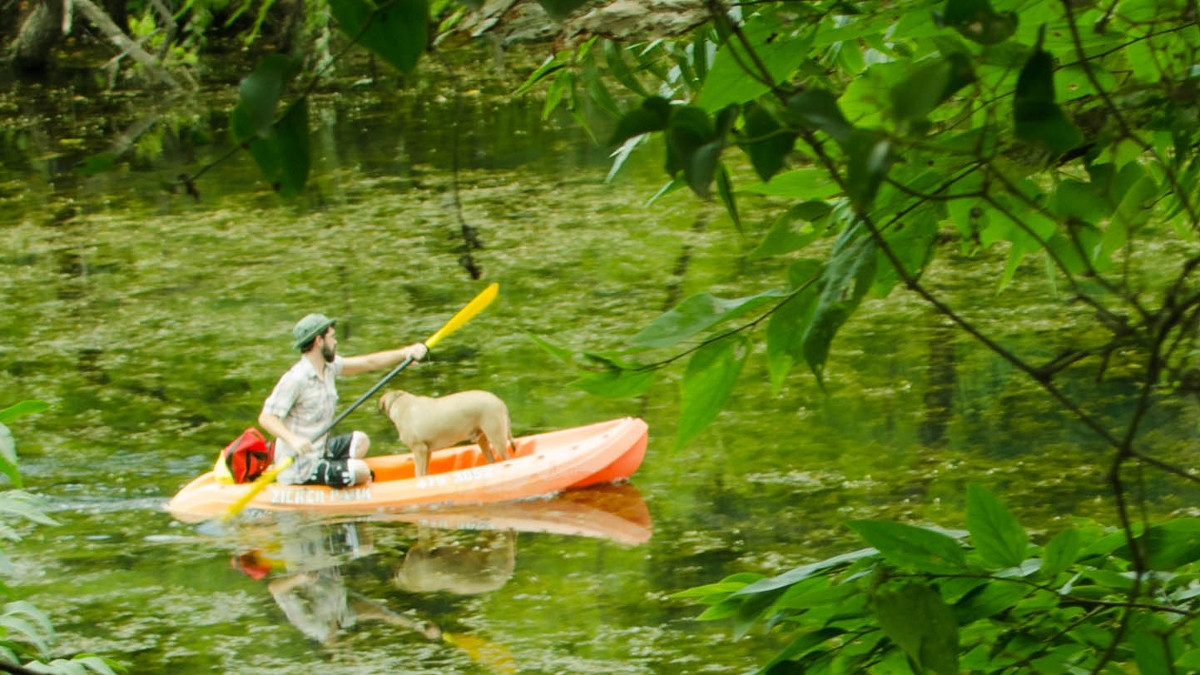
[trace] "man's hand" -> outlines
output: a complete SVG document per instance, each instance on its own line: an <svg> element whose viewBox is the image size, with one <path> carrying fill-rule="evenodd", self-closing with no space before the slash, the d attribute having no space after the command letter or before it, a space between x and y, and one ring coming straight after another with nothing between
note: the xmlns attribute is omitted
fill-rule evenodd
<svg viewBox="0 0 1200 675"><path fill-rule="evenodd" d="M429 353L429 349L422 341L409 346L406 348L413 361L419 361L427 357Z"/></svg>
<svg viewBox="0 0 1200 675"><path fill-rule="evenodd" d="M314 453L314 449L312 443L309 439L297 436L294 436L288 440L288 444L292 446L300 456L310 455Z"/></svg>

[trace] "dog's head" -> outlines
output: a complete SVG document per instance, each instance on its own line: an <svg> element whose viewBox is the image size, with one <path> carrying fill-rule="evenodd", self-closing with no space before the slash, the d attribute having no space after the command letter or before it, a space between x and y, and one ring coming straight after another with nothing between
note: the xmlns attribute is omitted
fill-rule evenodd
<svg viewBox="0 0 1200 675"><path fill-rule="evenodd" d="M407 395L407 392L400 390L388 390L380 396L377 406L378 410L390 416L390 410L393 403L398 399Z"/></svg>

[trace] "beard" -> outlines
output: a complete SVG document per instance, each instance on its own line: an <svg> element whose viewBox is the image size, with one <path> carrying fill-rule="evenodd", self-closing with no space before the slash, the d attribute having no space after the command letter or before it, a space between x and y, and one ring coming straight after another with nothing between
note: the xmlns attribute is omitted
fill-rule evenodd
<svg viewBox="0 0 1200 675"><path fill-rule="evenodd" d="M326 363L331 363L335 360L336 352L336 347L332 346L327 343L322 343L322 355Z"/></svg>

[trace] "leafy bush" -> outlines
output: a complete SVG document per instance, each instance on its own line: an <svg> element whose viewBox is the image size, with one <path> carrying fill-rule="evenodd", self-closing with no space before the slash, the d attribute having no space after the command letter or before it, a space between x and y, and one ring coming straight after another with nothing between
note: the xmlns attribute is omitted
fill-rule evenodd
<svg viewBox="0 0 1200 675"><path fill-rule="evenodd" d="M1200 519L1178 519L1136 531L1132 544L1150 570L1142 574L1134 571L1132 550L1124 532L1092 524L1064 530L1041 546L1034 545L1008 509L989 491L973 483L967 491L967 533L875 520L850 521L849 525L871 546L768 577L739 573L716 583L683 591L674 597L695 598L710 607L699 617L703 620L733 619L739 636L761 623L799 634L758 673L892 672L979 673L1020 672L1055 673L1129 672L1122 667L1136 666L1142 673L1194 672L1200 665L1200 631L1191 602L1200 592Z"/></svg>
<svg viewBox="0 0 1200 675"><path fill-rule="evenodd" d="M112 661L92 654L80 654L70 659L55 659L47 663L30 659L46 657L55 638L53 627L47 616L34 605L25 601L11 601L14 592L6 585L0 582L0 593L9 600L0 609L0 660L13 664L20 664L25 661L24 667L30 671L73 675L90 672L112 675L124 669ZM23 484L18 468L15 441L6 423L25 415L45 411L50 406L40 401L24 401L0 411L0 471L9 478L14 487L0 493L0 515L55 526L55 521L46 515L41 501L21 488ZM21 535L10 525L0 520L0 536L10 540L19 540ZM0 574L11 575L14 571L11 563L0 551Z"/></svg>

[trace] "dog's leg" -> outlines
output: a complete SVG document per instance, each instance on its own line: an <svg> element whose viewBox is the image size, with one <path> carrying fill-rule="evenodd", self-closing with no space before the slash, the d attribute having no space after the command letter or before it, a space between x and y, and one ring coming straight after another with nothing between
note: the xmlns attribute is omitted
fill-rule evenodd
<svg viewBox="0 0 1200 675"><path fill-rule="evenodd" d="M486 459L489 464L496 463L496 458L491 444L487 435L482 433L481 433L476 440Z"/></svg>
<svg viewBox="0 0 1200 675"><path fill-rule="evenodd" d="M431 452L427 444L421 443L414 443L411 449L413 454L415 469L415 476L420 477L428 476L428 469Z"/></svg>

